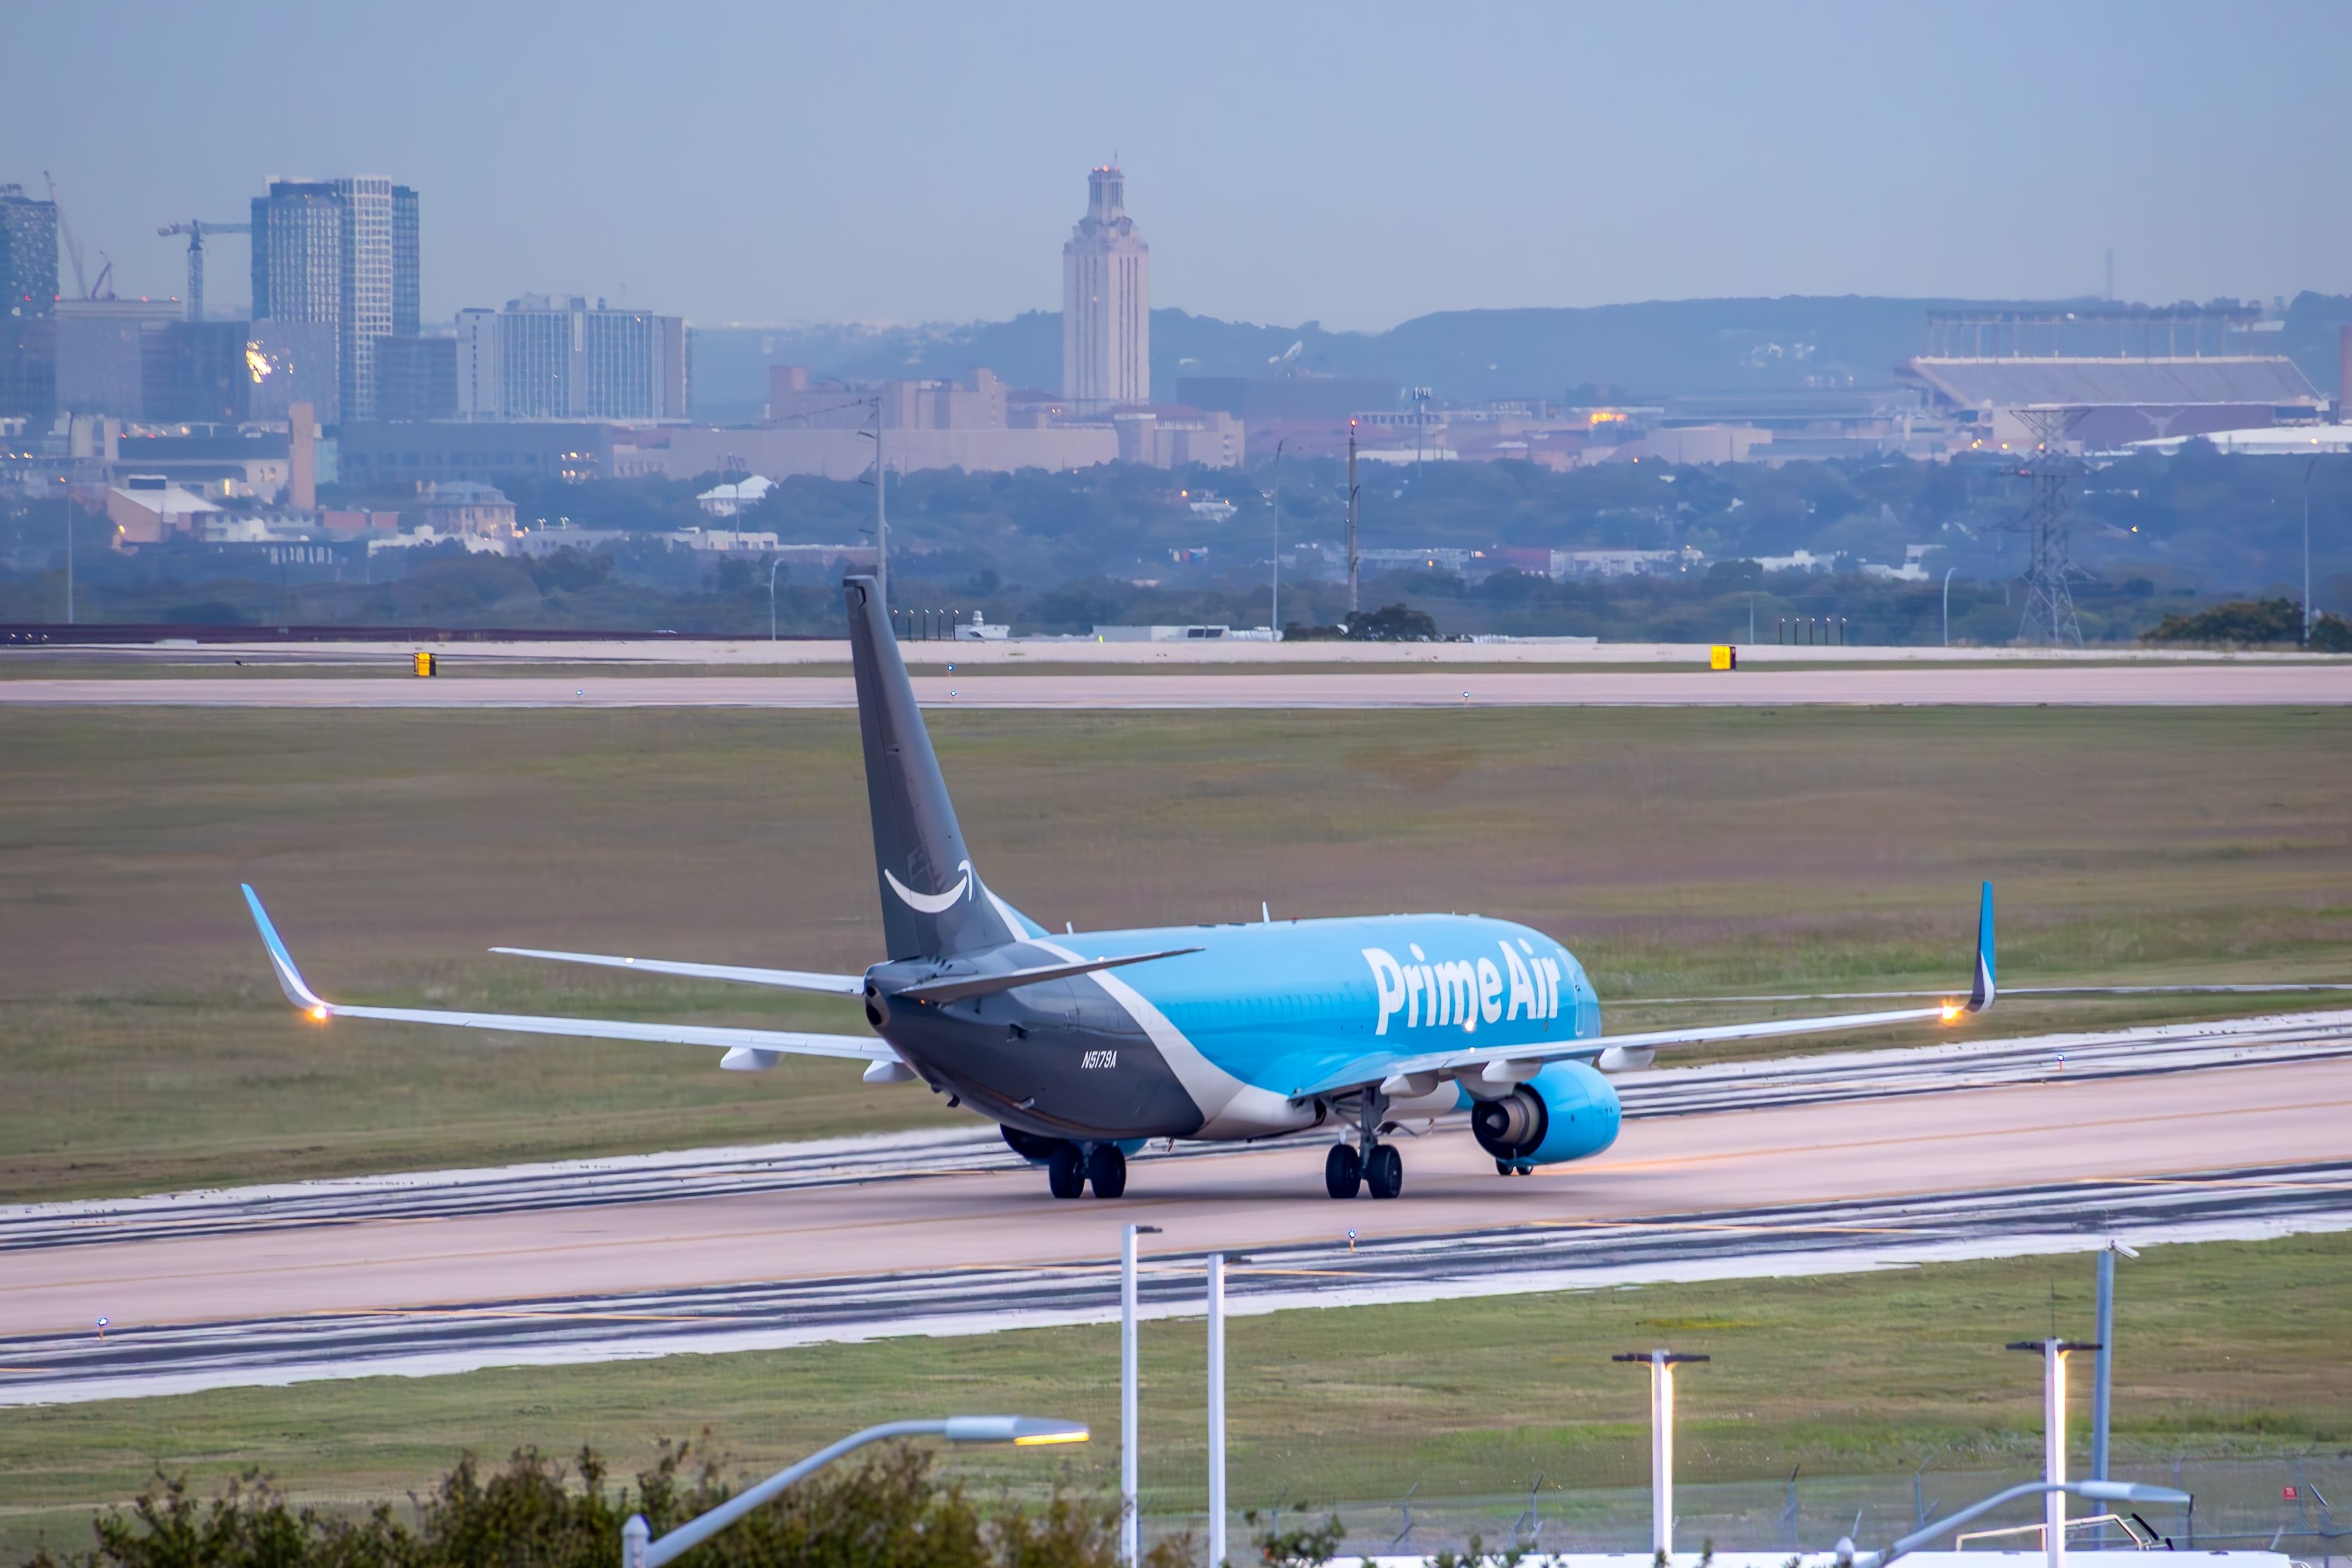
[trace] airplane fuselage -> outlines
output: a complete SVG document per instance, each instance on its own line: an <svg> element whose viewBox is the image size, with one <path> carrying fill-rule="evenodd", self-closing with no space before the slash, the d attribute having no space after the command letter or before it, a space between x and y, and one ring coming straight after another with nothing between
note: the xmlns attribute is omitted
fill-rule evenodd
<svg viewBox="0 0 2352 1568"><path fill-rule="evenodd" d="M1350 1066L1466 1046L1504 1046L1596 1037L1601 1029L1597 999L1581 966L1561 944L1526 926L1474 915L1391 916L1052 934L1032 931L1025 940L941 959L889 962L869 970L869 1009L878 1032L922 1078L987 1116L1033 1135L1072 1140L1254 1139L1310 1130L1332 1119L1331 1099L1299 1092ZM1181 948L1202 951L937 1005L881 1000L893 990L940 976L979 974ZM1450 1080L1388 1099L1387 1115L1433 1115L1464 1107L1467 1091Z"/></svg>

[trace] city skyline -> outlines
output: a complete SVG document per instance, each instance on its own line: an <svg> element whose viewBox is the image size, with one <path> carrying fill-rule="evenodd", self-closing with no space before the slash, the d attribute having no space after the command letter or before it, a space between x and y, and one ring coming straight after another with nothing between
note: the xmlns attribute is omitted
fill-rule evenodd
<svg viewBox="0 0 2352 1568"><path fill-rule="evenodd" d="M692 13L649 32L619 7L480 13L427 3L399 20L254 5L226 28L199 14L151 14L108 36L115 69L229 84L195 116L164 96L82 93L68 72L29 73L0 108L1 180L58 175L69 226L127 296L181 293L184 254L155 226L185 215L234 218L273 170L389 167L426 195L425 318L537 290L595 295L706 322L992 321L1055 306L1049 237L1067 232L1067 170L1118 159L1150 191L1158 302L1230 320L1376 330L1432 310L1791 293L2042 298L2095 295L2112 247L2118 295L2152 301L2352 290L2352 140L2341 134L2334 63L2352 52L2352 11L2294 3L2244 12L2225 30L2191 6L1990 7L1958 26L1946 15L1826 5L1792 11L1698 7L1667 37L1641 14L1497 6L1462 19L1408 9L1202 10L1181 28L1164 17L1104 32L1076 7L1037 6L1010 28L946 7L907 6L880 55L863 19L815 11ZM391 117L349 113L350 59L467 112ZM88 47L67 12L31 14L12 36L27 58ZM1193 56L1184 43L1221 18L1238 37ZM658 105L659 132L616 103ZM230 238L215 275L236 274Z"/></svg>

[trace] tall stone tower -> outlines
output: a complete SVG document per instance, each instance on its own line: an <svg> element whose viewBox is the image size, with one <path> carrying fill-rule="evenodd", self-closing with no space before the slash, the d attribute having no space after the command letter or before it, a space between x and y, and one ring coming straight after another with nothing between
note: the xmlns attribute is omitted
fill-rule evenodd
<svg viewBox="0 0 2352 1568"><path fill-rule="evenodd" d="M1150 402L1149 326L1149 247L1123 207L1123 174L1114 165L1090 170L1088 207L1064 247L1063 395L1077 413L1098 413L1118 405Z"/></svg>

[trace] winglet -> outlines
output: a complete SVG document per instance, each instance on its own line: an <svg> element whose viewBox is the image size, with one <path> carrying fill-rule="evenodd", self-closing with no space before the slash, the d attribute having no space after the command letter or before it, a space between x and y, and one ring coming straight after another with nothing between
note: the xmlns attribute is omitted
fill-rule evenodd
<svg viewBox="0 0 2352 1568"><path fill-rule="evenodd" d="M294 1005L320 1020L330 1015L332 1007L308 986L287 948L273 925L254 889L248 884L240 885L282 991Z"/></svg>
<svg viewBox="0 0 2352 1568"><path fill-rule="evenodd" d="M1994 907L1992 885L1988 879L1982 886L1974 977L1971 993L1965 1010L1971 1014L1982 1012L1992 1004L1997 992L1995 961Z"/></svg>

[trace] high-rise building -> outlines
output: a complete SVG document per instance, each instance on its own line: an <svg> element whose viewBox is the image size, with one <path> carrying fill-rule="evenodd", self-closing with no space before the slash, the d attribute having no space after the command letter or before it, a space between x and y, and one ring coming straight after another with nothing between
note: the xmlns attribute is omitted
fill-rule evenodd
<svg viewBox="0 0 2352 1568"><path fill-rule="evenodd" d="M374 416L376 342L388 336L415 336L418 329L419 272L417 204L415 192L378 175L320 181L271 181L268 195L252 201L253 315L256 321L331 325L334 334L336 406L320 411L330 423Z"/></svg>
<svg viewBox="0 0 2352 1568"><path fill-rule="evenodd" d="M53 309L58 290L57 208L54 201L29 199L18 184L0 184L0 416L47 416L55 408L56 361Z"/></svg>
<svg viewBox="0 0 2352 1568"><path fill-rule="evenodd" d="M686 416L688 390L687 336L683 319L610 308L600 299L592 309L584 296L558 300L536 294L512 300L500 310L476 309L458 312L457 350L457 412L462 417L520 419L678 419Z"/></svg>
<svg viewBox="0 0 2352 1568"><path fill-rule="evenodd" d="M1090 170L1088 207L1064 247L1063 395L1078 413L1098 413L1118 405L1144 404L1150 401L1149 327L1149 247L1123 206L1123 174L1114 165Z"/></svg>
<svg viewBox="0 0 2352 1568"><path fill-rule="evenodd" d="M400 185L392 186L393 337L404 339L415 338L420 334L420 237L417 195L414 189Z"/></svg>
<svg viewBox="0 0 2352 1568"><path fill-rule="evenodd" d="M14 318L48 315L58 293L58 232L56 203L28 198L20 184L0 184L0 313Z"/></svg>

